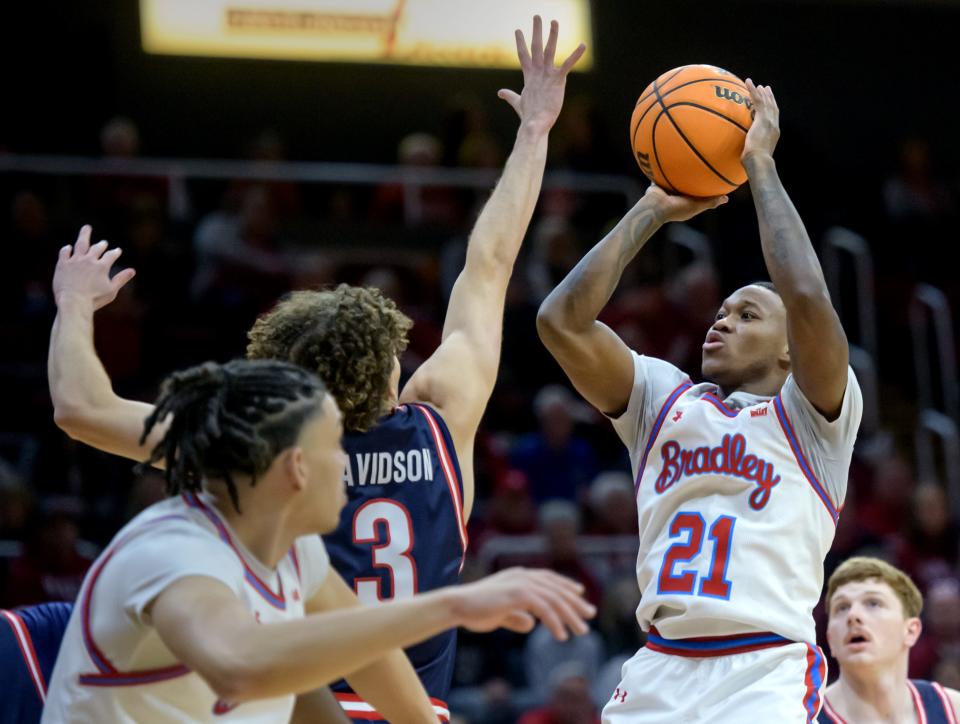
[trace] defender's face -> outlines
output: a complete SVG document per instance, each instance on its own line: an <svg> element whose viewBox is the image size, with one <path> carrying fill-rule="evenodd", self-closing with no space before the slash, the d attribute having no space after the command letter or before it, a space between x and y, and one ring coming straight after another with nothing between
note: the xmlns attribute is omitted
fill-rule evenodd
<svg viewBox="0 0 960 724"><path fill-rule="evenodd" d="M339 524L340 514L347 501L344 480L344 472L347 459L341 444L342 432L342 416L332 396L328 394L322 405L322 413L305 425L301 433L299 444L303 452L303 461L308 479L310 501L305 503L314 514L315 528L319 533L332 532Z"/></svg>
<svg viewBox="0 0 960 724"><path fill-rule="evenodd" d="M747 381L764 376L786 358L787 343L786 322L786 310L779 296L770 290L760 286L750 285L738 290L724 301L717 313L716 320L707 333L702 349L702 372L705 378L725 387L738 387Z"/></svg>
<svg viewBox="0 0 960 724"><path fill-rule="evenodd" d="M870 579L841 585L835 592L830 602L827 636L832 654L842 666L854 666L868 664L892 664L915 643L920 634L920 621L915 618L906 618L900 601L889 585L877 579Z"/></svg>

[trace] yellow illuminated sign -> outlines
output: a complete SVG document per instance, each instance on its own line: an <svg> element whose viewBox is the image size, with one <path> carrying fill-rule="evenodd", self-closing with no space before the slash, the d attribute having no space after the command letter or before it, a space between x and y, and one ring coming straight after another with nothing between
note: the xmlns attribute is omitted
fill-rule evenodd
<svg viewBox="0 0 960 724"><path fill-rule="evenodd" d="M529 42L532 15L540 13L546 23L555 18L561 25L557 58L562 61L582 40L589 48L577 66L577 70L587 70L592 63L589 0L140 0L142 42L145 52L158 54L474 67L518 67L513 31L522 28Z"/></svg>

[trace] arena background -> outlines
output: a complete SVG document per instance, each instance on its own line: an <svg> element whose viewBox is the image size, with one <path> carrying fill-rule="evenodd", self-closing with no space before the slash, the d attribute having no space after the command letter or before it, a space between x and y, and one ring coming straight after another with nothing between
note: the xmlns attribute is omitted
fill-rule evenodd
<svg viewBox="0 0 960 724"><path fill-rule="evenodd" d="M123 260L140 271L130 289L97 317L97 345L120 393L150 399L162 374L185 364L240 355L251 320L288 288L341 281L374 283L387 289L416 321L406 372L436 344L445 301L472 220L512 142L516 115L495 96L500 87L521 88L520 71L153 56L141 52L136 2L18 3L4 8L0 175L3 404L0 413L0 607L74 596L90 559L130 515L163 494L158 475L136 475L129 464L74 444L53 425L45 372L46 343L54 311L49 286L58 247L73 240L81 223L94 223L94 235L126 248ZM534 337L534 314L541 298L644 187L626 142L628 116L639 91L660 72L684 63L710 62L774 87L783 115L777 166L818 247L833 227L848 228L866 240L873 264L866 301L876 315L877 345L865 345L878 374L876 426L860 436L846 507L827 569L854 552L872 552L907 568L928 595L924 637L911 659L911 673L960 689L960 595L957 524L960 500L945 493L959 450L956 436L944 440L944 464L917 468L917 422L957 419L955 367L944 386L936 375L950 360L921 347L919 375L909 317L912 298L941 299L920 283L942 290L946 311L955 310L960 290L951 262L957 237L958 167L955 28L960 27L960 2L938 2L644 2L593 2L592 70L571 76L565 110L551 138L549 182L517 268L507 312L503 368L478 444L478 505L473 519L470 575L518 561L547 564L582 579L601 610L594 636L558 652L538 636L463 637L452 706L473 722L512 721L541 706L569 713L568 721L592 721L587 688L602 702L615 685L619 662L642 642L631 614L638 596L631 572L636 530L625 455L608 425L565 393L564 378ZM738 285L764 276L752 204L745 188L724 208L697 219L691 239L670 242L662 232L635 263L605 317L632 343L696 371L699 342L718 299ZM257 159L275 166L277 179L197 178L189 172L151 178L62 159L44 173L36 156L67 157L129 159ZM237 219L257 230L260 271L209 255L207 241ZM474 172L419 191L397 183L399 154L410 163ZM842 314L852 342L864 345L851 261L839 264ZM290 180L284 160L378 165L327 168L325 180ZM926 392L943 417L921 415ZM956 354L956 319L943 345Z"/></svg>

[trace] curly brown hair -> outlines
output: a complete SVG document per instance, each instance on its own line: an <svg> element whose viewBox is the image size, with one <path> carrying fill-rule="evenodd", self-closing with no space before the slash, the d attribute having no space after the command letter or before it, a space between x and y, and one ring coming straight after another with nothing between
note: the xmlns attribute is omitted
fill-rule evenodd
<svg viewBox="0 0 960 724"><path fill-rule="evenodd" d="M341 284L332 290L293 292L257 320L248 334L247 359L277 359L293 363L318 374L335 398L343 415L344 429L353 432L362 432L368 429L384 414L394 360L408 346L407 334L413 322L377 289Z"/></svg>

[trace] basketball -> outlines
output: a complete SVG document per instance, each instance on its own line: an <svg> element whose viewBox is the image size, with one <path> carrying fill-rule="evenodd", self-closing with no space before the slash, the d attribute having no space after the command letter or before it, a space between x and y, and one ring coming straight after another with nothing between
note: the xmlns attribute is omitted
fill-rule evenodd
<svg viewBox="0 0 960 724"><path fill-rule="evenodd" d="M725 70L711 65L698 64L684 66L665 72L647 86L637 101L630 123L630 137L634 155L643 173L667 192L699 197L715 196L731 192L747 180L740 158L746 134L752 122L749 92L741 79Z"/></svg>

